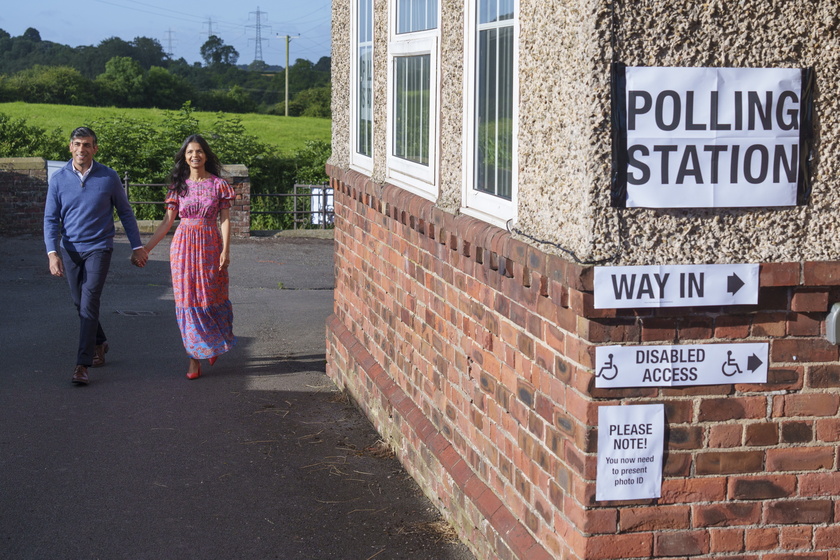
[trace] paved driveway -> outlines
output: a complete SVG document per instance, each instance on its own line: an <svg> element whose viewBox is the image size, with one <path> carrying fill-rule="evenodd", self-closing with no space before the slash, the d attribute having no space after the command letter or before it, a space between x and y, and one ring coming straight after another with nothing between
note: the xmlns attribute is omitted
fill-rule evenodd
<svg viewBox="0 0 840 560"><path fill-rule="evenodd" d="M471 559L468 549L447 537L445 524L358 411L348 403L324 374L324 323L332 308L332 241L323 239L269 238L235 241L232 248L231 290L238 346L195 381L185 379L187 363L175 320L167 263L168 241L157 248L145 270L136 269L127 262L130 251L124 238L118 240L101 311L111 347L105 368L91 369L91 385L77 388L70 383L74 363L77 321L64 279L50 277L41 239L34 237L0 238L0 289L5 308L0 317L2 357L0 405L0 559L373 559Z"/></svg>

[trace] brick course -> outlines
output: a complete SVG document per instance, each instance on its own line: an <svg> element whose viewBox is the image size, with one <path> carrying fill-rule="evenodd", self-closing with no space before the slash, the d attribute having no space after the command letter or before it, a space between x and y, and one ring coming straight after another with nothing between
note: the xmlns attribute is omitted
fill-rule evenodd
<svg viewBox="0 0 840 560"><path fill-rule="evenodd" d="M728 309L594 310L592 296L592 269L537 250L502 230L463 215L450 215L428 201L390 185L374 184L363 174L328 166L336 196L336 285L334 314L327 324L328 372L368 416L427 494L433 498L479 558L561 558L565 560L599 560L613 558L729 558L757 560L812 558L836 560L839 481L837 471L840 413L838 349L824 340L824 315L837 296L832 286L840 285L840 263L774 263L761 265L759 305ZM604 390L594 388L594 350L600 344L769 342L771 352L766 384ZM665 403L667 430L662 496L658 500L595 502L598 407L631 402Z"/></svg>

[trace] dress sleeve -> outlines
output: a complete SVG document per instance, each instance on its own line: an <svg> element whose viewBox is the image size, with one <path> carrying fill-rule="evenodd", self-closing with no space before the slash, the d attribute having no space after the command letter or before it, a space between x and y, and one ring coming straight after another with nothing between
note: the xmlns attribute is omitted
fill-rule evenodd
<svg viewBox="0 0 840 560"><path fill-rule="evenodd" d="M165 202L165 209L170 209L178 210L179 206L179 202L177 193L173 190L169 190L166 197Z"/></svg>
<svg viewBox="0 0 840 560"><path fill-rule="evenodd" d="M236 196L234 190L225 179L218 178L217 181L219 204L220 209L230 208L232 206L232 202Z"/></svg>

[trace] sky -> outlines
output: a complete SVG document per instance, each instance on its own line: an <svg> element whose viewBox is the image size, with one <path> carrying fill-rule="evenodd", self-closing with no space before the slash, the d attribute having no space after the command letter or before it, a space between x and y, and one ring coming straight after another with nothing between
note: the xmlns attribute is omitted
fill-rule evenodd
<svg viewBox="0 0 840 560"><path fill-rule="evenodd" d="M289 58L291 65L298 57L316 63L321 57L330 55L331 0L252 0L248 2L233 0L204 0L196 2L174 2L161 0L6 0L0 14L0 27L14 37L22 35L27 28L32 27L38 30L42 39L75 47L83 45L95 46L105 39L116 36L128 42L139 36L157 39L165 51L171 53L175 59L184 58L188 63L201 62L200 48L211 32L239 52L238 64L248 64L260 57L266 64L285 66L285 36L290 35ZM256 41L258 23L261 41Z"/></svg>

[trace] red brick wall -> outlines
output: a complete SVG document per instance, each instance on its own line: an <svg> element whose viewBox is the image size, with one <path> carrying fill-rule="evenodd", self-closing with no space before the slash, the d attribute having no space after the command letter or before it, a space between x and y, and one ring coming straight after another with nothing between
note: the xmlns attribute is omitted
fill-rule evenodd
<svg viewBox="0 0 840 560"><path fill-rule="evenodd" d="M465 216L456 217L396 187L376 185L360 174L329 167L335 194L336 285L334 314L328 322L328 373L354 397L426 492L434 499L480 558L597 560L612 558L787 560L798 558L840 560L840 530L834 525L840 511L840 477L837 473L840 410L838 348L824 340L824 318L830 304L840 300L839 263L787 263L762 265L758 306L660 310L594 310L591 271L514 239L506 232ZM593 373L594 346L606 343L733 342L770 342L771 360L768 383L675 388L595 389ZM665 403L667 431L662 497L658 500L595 502L598 406L628 403Z"/></svg>
<svg viewBox="0 0 840 560"><path fill-rule="evenodd" d="M250 213L251 209L249 169L243 165L225 165L223 171L224 175L227 180L236 193L236 197L232 205L230 214L231 230L232 237L250 237Z"/></svg>

